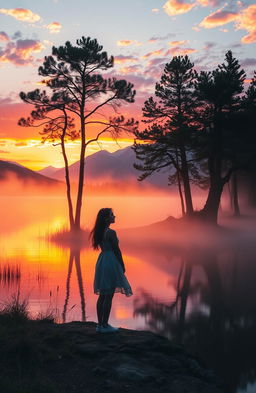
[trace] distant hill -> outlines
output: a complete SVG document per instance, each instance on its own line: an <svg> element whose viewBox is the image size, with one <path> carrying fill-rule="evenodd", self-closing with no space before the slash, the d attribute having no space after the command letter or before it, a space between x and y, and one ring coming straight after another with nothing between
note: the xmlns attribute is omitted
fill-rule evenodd
<svg viewBox="0 0 256 393"><path fill-rule="evenodd" d="M138 171L133 167L133 163L137 161L135 154L130 146L112 153L107 152L106 150L102 150L87 157L85 161L85 183L100 185L98 184L120 183L129 183L138 185L137 177L142 173ZM149 177L140 184L153 186L157 188L167 188L168 178L168 173L163 171L154 174ZM54 167L48 167L38 172L56 179L64 181L65 176L64 168L54 170ZM71 182L72 180L74 182L78 180L79 168L79 161L69 166Z"/></svg>
<svg viewBox="0 0 256 393"><path fill-rule="evenodd" d="M46 186L57 186L63 184L63 183L59 181L45 176L39 173L29 169L19 164L14 163L7 161L0 160L0 182L7 180L14 176L18 180L24 182L31 182L35 185Z"/></svg>
<svg viewBox="0 0 256 393"><path fill-rule="evenodd" d="M50 177L50 179L59 168L53 167L54 166L49 166L37 172L38 173L47 177Z"/></svg>

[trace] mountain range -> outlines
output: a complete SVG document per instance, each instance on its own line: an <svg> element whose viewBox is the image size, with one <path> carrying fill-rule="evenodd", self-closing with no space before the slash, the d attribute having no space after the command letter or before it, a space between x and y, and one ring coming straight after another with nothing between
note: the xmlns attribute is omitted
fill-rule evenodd
<svg viewBox="0 0 256 393"><path fill-rule="evenodd" d="M15 176L15 179L21 181L25 182L27 181L31 181L36 184L45 186L50 185L54 186L62 184L62 182L52 178L50 178L44 175L29 169L17 163L13 162L0 160L0 181L7 180L9 176Z"/></svg>
<svg viewBox="0 0 256 393"><path fill-rule="evenodd" d="M167 188L168 178L168 173L163 171L153 174L142 182L138 182L137 179L140 176L141 172L135 169L132 164L136 162L136 157L134 152L130 146L112 153L102 150L87 157L85 161L85 182L91 184L97 185L123 183L128 183L132 185L144 184L158 188ZM64 181L65 177L65 168L60 169L49 166L39 171L40 174L57 180ZM79 171L79 161L69 166L70 180L77 183Z"/></svg>
<svg viewBox="0 0 256 393"><path fill-rule="evenodd" d="M141 182L137 180L141 172L136 170L132 164L137 161L135 154L131 147L127 147L112 153L102 150L87 157L85 161L85 183L89 192L98 193L119 193L146 190L165 192L170 189L168 186L168 173L162 171L154 174ZM49 187L53 187L60 192L65 189L65 169L49 166L37 172L29 169L15 162L6 161L0 160L0 180L2 193L9 193L22 192L29 193L32 189L34 193L40 187L45 189L44 193ZM79 169L79 161L70 165L69 170L71 183L75 183L78 181Z"/></svg>

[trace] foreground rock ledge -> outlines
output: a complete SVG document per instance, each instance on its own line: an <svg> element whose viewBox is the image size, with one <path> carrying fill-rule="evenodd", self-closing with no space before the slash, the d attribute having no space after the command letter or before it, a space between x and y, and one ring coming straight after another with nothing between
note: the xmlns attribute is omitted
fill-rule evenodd
<svg viewBox="0 0 256 393"><path fill-rule="evenodd" d="M165 338L146 331L141 331L122 329L117 333L107 334L100 334L95 332L96 323L92 322L74 322L64 324L48 326L46 330L51 329L58 330L73 347L73 357L68 361L60 353L52 369L55 381L62 385L61 392L87 392L102 393L106 392L159 393L221 393L222 391L218 385L217 379L211 371L205 368L194 358L186 353L182 347L176 346Z"/></svg>

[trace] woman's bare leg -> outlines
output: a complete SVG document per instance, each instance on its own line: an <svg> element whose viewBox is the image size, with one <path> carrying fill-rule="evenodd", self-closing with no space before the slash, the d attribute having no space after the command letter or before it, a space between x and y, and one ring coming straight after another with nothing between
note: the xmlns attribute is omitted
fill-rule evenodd
<svg viewBox="0 0 256 393"><path fill-rule="evenodd" d="M103 305L103 312L102 321L102 325L105 326L108 324L108 321L112 305L112 301L114 294L114 293L106 295L105 294L105 299Z"/></svg>
<svg viewBox="0 0 256 393"><path fill-rule="evenodd" d="M105 299L105 295L102 295L100 294L97 301L97 310L98 324L101 325L103 324L103 311Z"/></svg>

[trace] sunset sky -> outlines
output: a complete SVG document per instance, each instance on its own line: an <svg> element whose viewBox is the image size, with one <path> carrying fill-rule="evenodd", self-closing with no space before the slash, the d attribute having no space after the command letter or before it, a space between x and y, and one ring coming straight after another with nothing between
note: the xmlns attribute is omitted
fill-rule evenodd
<svg viewBox="0 0 256 393"><path fill-rule="evenodd" d="M17 124L19 117L28 115L32 108L22 103L19 98L19 91L29 91L41 86L37 70L45 55L51 54L51 45L60 46L68 40L75 44L76 39L86 36L97 39L107 52L115 56L115 66L110 74L120 78L124 78L133 83L137 92L135 104L130 104L123 107L122 112L126 115L140 116L142 103L153 93L155 83L160 77L165 64L171 60L172 56L188 54L198 70L210 70L223 60L225 52L231 49L247 73L248 82L256 66L256 1L188 0L131 0L127 2L114 0L104 1L72 0L54 0L32 1L0 0L0 77L1 81L0 102L0 159L18 162L32 169L40 169L49 165L63 167L62 158L58 147L41 144L38 129L21 128ZM132 140L125 135L118 145L109 138L102 141L100 145L92 145L89 154L103 148L112 151L131 144ZM79 144L74 142L68 146L70 163L78 160Z"/></svg>

